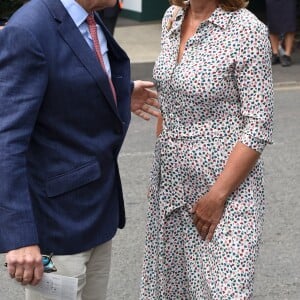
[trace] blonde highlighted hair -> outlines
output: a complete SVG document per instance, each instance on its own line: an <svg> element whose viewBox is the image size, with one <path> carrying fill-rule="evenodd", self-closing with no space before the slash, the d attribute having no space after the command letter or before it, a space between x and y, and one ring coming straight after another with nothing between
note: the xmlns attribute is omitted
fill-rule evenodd
<svg viewBox="0 0 300 300"><path fill-rule="evenodd" d="M226 11L235 11L239 9L243 8L247 6L249 1L245 0L219 0L220 7ZM175 5L183 7L185 7L187 1L183 0L171 0L169 1L171 5Z"/></svg>

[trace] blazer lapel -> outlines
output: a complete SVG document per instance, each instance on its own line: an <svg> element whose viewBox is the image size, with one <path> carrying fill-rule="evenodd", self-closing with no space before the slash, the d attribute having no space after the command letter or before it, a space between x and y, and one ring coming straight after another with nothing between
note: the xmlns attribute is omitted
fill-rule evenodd
<svg viewBox="0 0 300 300"><path fill-rule="evenodd" d="M58 27L58 31L73 52L78 58L95 80L96 83L101 90L114 112L118 115L118 111L114 99L107 76L101 66L92 50L88 45L63 6L60 1L47 1L45 2L51 11L55 19L59 22Z"/></svg>

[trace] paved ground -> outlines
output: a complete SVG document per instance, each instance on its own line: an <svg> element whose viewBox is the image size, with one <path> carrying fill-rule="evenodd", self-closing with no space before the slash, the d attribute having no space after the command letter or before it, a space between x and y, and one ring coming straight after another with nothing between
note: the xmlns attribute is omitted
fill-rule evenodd
<svg viewBox="0 0 300 300"><path fill-rule="evenodd" d="M293 54L294 65L289 68L274 66L274 80L276 89L275 110L275 143L267 148L264 154L266 173L267 212L265 222L264 239L258 264L255 285L255 300L300 300L300 207L299 203L300 159L299 147L300 143L300 50ZM118 232L114 240L112 269L109 287L108 300L137 300L143 248L145 219L146 215L146 192L154 142L154 121L146 122L134 117L126 141L122 150L119 161L126 202L127 216L127 225L125 229ZM151 72L155 58L159 51L159 41L160 27L159 23L140 24L120 19L120 25L116 30L116 38L129 54L132 60L133 78L151 79ZM0 300L23 300L23 287L16 286L9 280L3 267L4 257L0 254Z"/></svg>

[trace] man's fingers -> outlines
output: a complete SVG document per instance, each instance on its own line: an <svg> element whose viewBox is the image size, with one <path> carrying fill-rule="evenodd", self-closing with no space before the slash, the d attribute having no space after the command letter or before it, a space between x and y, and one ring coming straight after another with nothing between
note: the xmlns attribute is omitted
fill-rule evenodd
<svg viewBox="0 0 300 300"><path fill-rule="evenodd" d="M132 112L134 113L134 114L142 118L147 121L151 119L150 118L143 110L139 109Z"/></svg>
<svg viewBox="0 0 300 300"><path fill-rule="evenodd" d="M160 104L157 99L154 99L156 98L152 96L148 98L147 97L146 103L149 105L154 107L158 109L160 108Z"/></svg>
<svg viewBox="0 0 300 300"><path fill-rule="evenodd" d="M26 285L32 282L34 274L34 267L28 267L24 269L22 284L25 285Z"/></svg>
<svg viewBox="0 0 300 300"><path fill-rule="evenodd" d="M153 82L149 81L136 80L135 82L134 80L134 86L138 86L139 85L144 87L145 88L151 88L155 86L155 84Z"/></svg>
<svg viewBox="0 0 300 300"><path fill-rule="evenodd" d="M132 112L145 120L150 120L150 116L148 115L151 115L155 117L159 117L160 116L160 112L154 109L147 105L143 105L142 109L138 109Z"/></svg>
<svg viewBox="0 0 300 300"><path fill-rule="evenodd" d="M15 277L16 267L15 265L11 264L7 264L8 270L8 272L11 278L14 278Z"/></svg>
<svg viewBox="0 0 300 300"><path fill-rule="evenodd" d="M26 284L36 285L39 283L42 278L44 270L42 263L40 263L40 264L34 267L31 266L24 269L23 275L21 283L23 284L21 285L28 285Z"/></svg>
<svg viewBox="0 0 300 300"><path fill-rule="evenodd" d="M34 286L38 284L41 281L43 274L44 271L43 266L42 264L39 265L34 268L34 270L33 279L30 284Z"/></svg>
<svg viewBox="0 0 300 300"><path fill-rule="evenodd" d="M15 281L22 282L23 280L23 274L24 270L23 266L19 264L20 265L16 265L16 270L14 276L14 278L17 280Z"/></svg>
<svg viewBox="0 0 300 300"><path fill-rule="evenodd" d="M151 108L152 107L147 107L143 109L145 110L144 111L149 114L155 117L159 117L160 116L160 112L156 110Z"/></svg>
<svg viewBox="0 0 300 300"><path fill-rule="evenodd" d="M157 98L157 91L156 90L148 89L149 88L146 89L148 93L148 95L147 95L149 99L151 99L156 100Z"/></svg>

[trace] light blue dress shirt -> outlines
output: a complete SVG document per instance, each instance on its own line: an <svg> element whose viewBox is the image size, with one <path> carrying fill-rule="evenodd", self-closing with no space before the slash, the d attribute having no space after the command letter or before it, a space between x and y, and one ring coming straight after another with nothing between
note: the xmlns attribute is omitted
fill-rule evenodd
<svg viewBox="0 0 300 300"><path fill-rule="evenodd" d="M93 41L89 31L87 23L85 22L88 15L87 11L77 2L74 0L61 0L62 3L66 9L83 36L85 40L94 52ZM109 76L111 77L111 70L109 61L108 56L108 52L107 41L105 36L99 25L97 23L97 33L104 62L106 70Z"/></svg>

